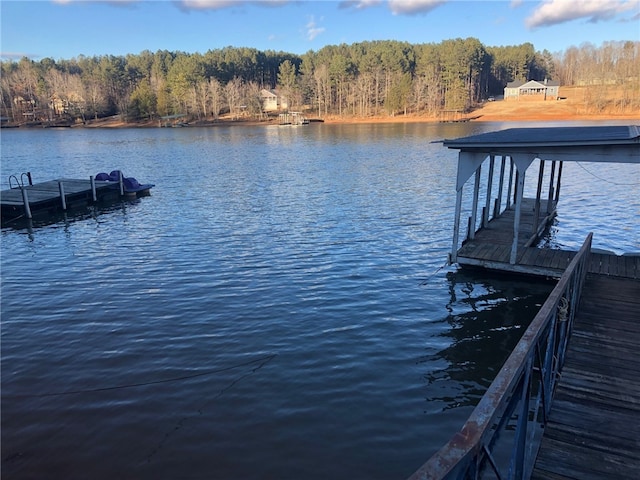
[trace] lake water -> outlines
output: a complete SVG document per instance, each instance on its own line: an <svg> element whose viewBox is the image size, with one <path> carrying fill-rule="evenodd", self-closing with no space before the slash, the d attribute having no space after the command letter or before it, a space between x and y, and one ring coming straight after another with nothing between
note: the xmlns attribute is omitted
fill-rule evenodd
<svg viewBox="0 0 640 480"><path fill-rule="evenodd" d="M515 278L443 268L451 243L457 153L431 141L504 128L504 124L397 124L358 126L313 124L307 127L237 127L165 129L2 131L2 189L10 175L30 171L36 182L62 177L83 178L117 169L155 187L149 197L45 224L5 226L1 232L2 406L2 478L183 479L387 479L408 477L460 427L553 286ZM556 246L579 246L592 225L600 226L593 245L618 251L640 250L638 166L566 165L558 221L546 241Z"/></svg>

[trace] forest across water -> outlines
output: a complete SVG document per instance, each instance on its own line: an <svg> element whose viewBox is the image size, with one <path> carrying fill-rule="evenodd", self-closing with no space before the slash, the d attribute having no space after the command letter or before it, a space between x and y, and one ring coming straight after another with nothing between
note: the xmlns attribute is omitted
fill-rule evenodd
<svg viewBox="0 0 640 480"><path fill-rule="evenodd" d="M279 111L301 111L311 117L328 121L394 121L459 119L544 119L551 115L564 119L605 116L627 118L640 112L640 41L606 42L598 47L588 43L559 52L537 51L532 44L490 47L473 38L458 38L434 44L412 44L393 40L334 45L300 55L249 48L227 47L200 53L173 52L165 50L120 56L109 55L58 60L47 58L37 61L25 57L19 61L2 62L0 115L4 126L139 125L157 125L163 117L178 117L183 124L209 124L227 121L240 122L273 121ZM552 80L560 85L560 101L534 105L495 105L509 82ZM271 112L265 112L264 90L278 96L278 107Z"/></svg>

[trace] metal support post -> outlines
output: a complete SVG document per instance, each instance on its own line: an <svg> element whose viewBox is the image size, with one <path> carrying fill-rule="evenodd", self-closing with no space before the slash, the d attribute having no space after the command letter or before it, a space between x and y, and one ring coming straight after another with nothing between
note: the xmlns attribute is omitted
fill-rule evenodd
<svg viewBox="0 0 640 480"><path fill-rule="evenodd" d="M21 185L21 189L23 201L25 212L26 217L30 219L32 218L32 214L30 208L27 191L26 187L22 186Z"/></svg>
<svg viewBox="0 0 640 480"><path fill-rule="evenodd" d="M90 176L91 191L92 195L92 199L94 203L97 202L97 194L96 189L95 180L94 176Z"/></svg>
<svg viewBox="0 0 640 480"><path fill-rule="evenodd" d="M58 183L60 195L62 209L65 210L67 209L66 201L63 183L64 182L60 181Z"/></svg>

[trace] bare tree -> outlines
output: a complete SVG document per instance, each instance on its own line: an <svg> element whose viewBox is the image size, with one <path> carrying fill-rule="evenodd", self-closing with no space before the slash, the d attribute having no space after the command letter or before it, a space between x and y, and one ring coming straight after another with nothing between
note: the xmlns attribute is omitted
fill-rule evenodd
<svg viewBox="0 0 640 480"><path fill-rule="evenodd" d="M316 92L318 108L318 116L322 116L322 112L324 109L324 115L328 114L329 105L331 101L331 86L329 80L328 68L324 63L315 69L314 74L314 78L316 85Z"/></svg>
<svg viewBox="0 0 640 480"><path fill-rule="evenodd" d="M224 92L222 86L218 80L212 77L208 80L208 85L210 104L210 108L214 119L218 118L222 105L224 97Z"/></svg>
<svg viewBox="0 0 640 480"><path fill-rule="evenodd" d="M229 107L231 117L235 119L239 118L240 112L240 108L242 95L242 91L243 81L239 77L235 77L229 82L228 82L224 88L227 103Z"/></svg>
<svg viewBox="0 0 640 480"><path fill-rule="evenodd" d="M243 84L242 95L242 100L246 112L256 117L260 117L262 113L262 109L261 88L257 82L251 81Z"/></svg>
<svg viewBox="0 0 640 480"><path fill-rule="evenodd" d="M210 93L208 86L208 82L202 80L197 82L194 88L196 97L199 105L198 112L198 118L206 117L209 109L210 101L209 97Z"/></svg>
<svg viewBox="0 0 640 480"><path fill-rule="evenodd" d="M86 96L87 93L84 85L79 75L69 75L67 82L67 100L69 104L70 113L75 116L81 118L84 124L86 121L86 116L88 108L88 104Z"/></svg>
<svg viewBox="0 0 640 480"><path fill-rule="evenodd" d="M19 63L17 69L11 73L8 79L8 89L10 93L12 105L13 120L17 122L21 122L25 120L35 120L37 115L37 109L38 105L43 103L38 93L38 75L31 60L24 58Z"/></svg>

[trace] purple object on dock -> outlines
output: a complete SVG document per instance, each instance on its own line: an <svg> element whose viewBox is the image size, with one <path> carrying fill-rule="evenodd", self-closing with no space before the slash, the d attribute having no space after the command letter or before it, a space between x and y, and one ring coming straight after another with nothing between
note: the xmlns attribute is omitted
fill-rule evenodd
<svg viewBox="0 0 640 480"><path fill-rule="evenodd" d="M125 193L135 193L144 192L155 186L154 184L141 184L133 177L125 177L123 173L119 170L112 170L109 174L102 172L97 174L95 178L96 180L101 181L119 182L120 178L120 175L122 175L123 185Z"/></svg>

